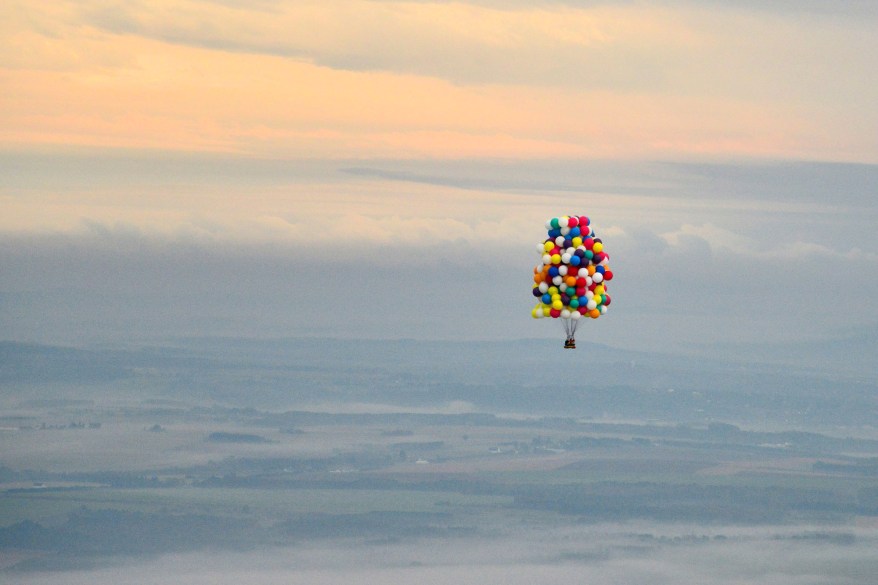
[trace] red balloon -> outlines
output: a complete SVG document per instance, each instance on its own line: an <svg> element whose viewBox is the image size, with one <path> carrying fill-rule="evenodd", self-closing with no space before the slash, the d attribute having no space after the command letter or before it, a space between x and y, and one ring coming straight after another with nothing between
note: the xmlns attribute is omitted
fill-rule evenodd
<svg viewBox="0 0 878 585"><path fill-rule="evenodd" d="M603 300L603 305L608 306L611 304L611 298L610 296L605 294Z"/></svg>
<svg viewBox="0 0 878 585"><path fill-rule="evenodd" d="M572 228L577 226L579 222L578 218L576 217L570 217L568 220L568 227Z"/></svg>
<svg viewBox="0 0 878 585"><path fill-rule="evenodd" d="M559 318L561 314L561 310L554 309L550 309L550 316L553 318Z"/></svg>
<svg viewBox="0 0 878 585"><path fill-rule="evenodd" d="M581 297L585 296L586 292L586 288L583 286L581 287L577 287L576 289L576 293L577 297Z"/></svg>
<svg viewBox="0 0 878 585"><path fill-rule="evenodd" d="M612 271L608 270L607 269L604 273L604 280L607 281L612 280L613 276L613 275Z"/></svg>
<svg viewBox="0 0 878 585"><path fill-rule="evenodd" d="M589 237L583 240L583 244L587 250L592 250L594 243L594 239Z"/></svg>
<svg viewBox="0 0 878 585"><path fill-rule="evenodd" d="M582 226L586 226L590 225L590 221L588 217L586 216L580 216L579 219L579 225Z"/></svg>
<svg viewBox="0 0 878 585"><path fill-rule="evenodd" d="M576 283L577 287L585 287L587 282L585 278L583 277L578 277Z"/></svg>

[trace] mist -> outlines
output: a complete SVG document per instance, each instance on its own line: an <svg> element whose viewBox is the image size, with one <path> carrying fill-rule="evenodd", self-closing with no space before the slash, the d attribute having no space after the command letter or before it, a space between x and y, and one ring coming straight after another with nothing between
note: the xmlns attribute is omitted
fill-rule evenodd
<svg viewBox="0 0 878 585"><path fill-rule="evenodd" d="M590 583L597 584L647 582L659 585L693 582L709 585L726 585L757 582L775 585L801 585L831 582L846 585L869 583L878 567L873 530L827 531L812 526L741 528L632 523L604 525L541 527L525 530L513 528L479 537L383 543L345 539L256 552L175 554L142 561L116 563L112 566L64 573L65 583L103 585L163 583L182 580L193 584L286 583L307 585L355 582L370 585L419 582L440 585L458 583L518 584ZM20 575L10 574L8 584L57 583L58 573L35 573Z"/></svg>

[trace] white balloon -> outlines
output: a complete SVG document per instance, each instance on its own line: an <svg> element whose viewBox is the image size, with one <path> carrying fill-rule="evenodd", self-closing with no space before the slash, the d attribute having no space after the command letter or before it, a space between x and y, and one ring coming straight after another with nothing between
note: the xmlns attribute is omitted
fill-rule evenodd
<svg viewBox="0 0 878 585"><path fill-rule="evenodd" d="M563 277L559 276L555 276L552 281L556 286L562 284L563 280Z"/></svg>
<svg viewBox="0 0 878 585"><path fill-rule="evenodd" d="M569 319L571 316L571 312L567 309L563 309L560 316L562 317L560 318Z"/></svg>
<svg viewBox="0 0 878 585"><path fill-rule="evenodd" d="M544 265L548 265L552 263L550 254L544 254L542 258L542 261Z"/></svg>
<svg viewBox="0 0 878 585"><path fill-rule="evenodd" d="M545 253L546 252L544 243L538 243L536 246L537 252L541 255Z"/></svg>
<svg viewBox="0 0 878 585"><path fill-rule="evenodd" d="M592 278L590 277L592 276L586 276L586 286L588 287L592 285L594 283Z"/></svg>
<svg viewBox="0 0 878 585"><path fill-rule="evenodd" d="M577 320L581 318L582 314L577 311L571 311L571 317L573 320Z"/></svg>
<svg viewBox="0 0 878 585"><path fill-rule="evenodd" d="M562 236L558 236L555 240L555 244L559 247L563 246L564 242L564 237Z"/></svg>
<svg viewBox="0 0 878 585"><path fill-rule="evenodd" d="M593 310L597 307L597 303L592 299L590 298L587 303L587 305L586 305L589 310Z"/></svg>
<svg viewBox="0 0 878 585"><path fill-rule="evenodd" d="M602 314L606 314L609 308L604 305L603 304L600 308L601 315Z"/></svg>
<svg viewBox="0 0 878 585"><path fill-rule="evenodd" d="M569 254L565 253L561 256L561 261L565 264L569 264L571 256Z"/></svg>
<svg viewBox="0 0 878 585"><path fill-rule="evenodd" d="M541 293L545 293L548 292L548 284L545 282L540 282L538 288Z"/></svg>
<svg viewBox="0 0 878 585"><path fill-rule="evenodd" d="M596 294L592 291L588 290L589 291L586 291L585 297L588 299L592 299L595 295Z"/></svg>
<svg viewBox="0 0 878 585"><path fill-rule="evenodd" d="M548 230L552 230L553 228L551 221L552 220L547 220L545 224L545 228Z"/></svg>
<svg viewBox="0 0 878 585"><path fill-rule="evenodd" d="M560 231L563 236L565 236L569 234L570 232L570 228L566 226L564 227L562 227Z"/></svg>
<svg viewBox="0 0 878 585"><path fill-rule="evenodd" d="M603 274L599 272L596 272L592 277L593 282L598 284L602 282L603 280Z"/></svg>
<svg viewBox="0 0 878 585"><path fill-rule="evenodd" d="M559 275L564 276L568 275L568 266L562 266L564 265L560 266L559 267Z"/></svg>

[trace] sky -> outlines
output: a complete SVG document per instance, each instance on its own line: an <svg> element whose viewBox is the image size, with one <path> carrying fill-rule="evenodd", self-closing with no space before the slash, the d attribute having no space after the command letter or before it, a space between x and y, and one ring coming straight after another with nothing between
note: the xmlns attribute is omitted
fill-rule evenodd
<svg viewBox="0 0 878 585"><path fill-rule="evenodd" d="M43 2L12 0L0 5L0 337L11 340L69 345L196 336L488 339L560 337L560 325L531 319L531 272L547 218L573 213L589 215L611 258L613 307L605 317L586 324L589 339L634 349L757 343L832 343L877 335L872 299L878 294L878 212L878 84L878 5L871 1L757 2L750 0L581 1L189 0Z"/></svg>

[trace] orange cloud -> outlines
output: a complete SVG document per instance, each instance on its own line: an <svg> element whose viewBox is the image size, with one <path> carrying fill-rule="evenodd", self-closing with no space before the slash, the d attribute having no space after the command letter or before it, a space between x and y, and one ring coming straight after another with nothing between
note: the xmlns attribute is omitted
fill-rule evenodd
<svg viewBox="0 0 878 585"><path fill-rule="evenodd" d="M837 26L802 39L817 23L788 24L786 29L738 12L648 8L627 5L584 8L549 6L500 10L463 3L379 2L265 2L250 10L199 0L116 4L100 2L14 2L3 8L0 49L0 146L10 150L49 144L235 153L256 157L379 158L528 158L738 156L794 157L868 161L878 160L874 108L857 107L874 101L876 89L859 81L828 104L820 82L797 62L802 57L818 63L827 84L861 78L858 59L827 68L832 56L850 56L847 47L831 52L845 31ZM789 61L778 49L796 38ZM848 34L869 46L856 24ZM730 21L737 26L734 37L725 31ZM795 80L803 79L802 93L796 94ZM749 34L746 48L738 40Z"/></svg>

